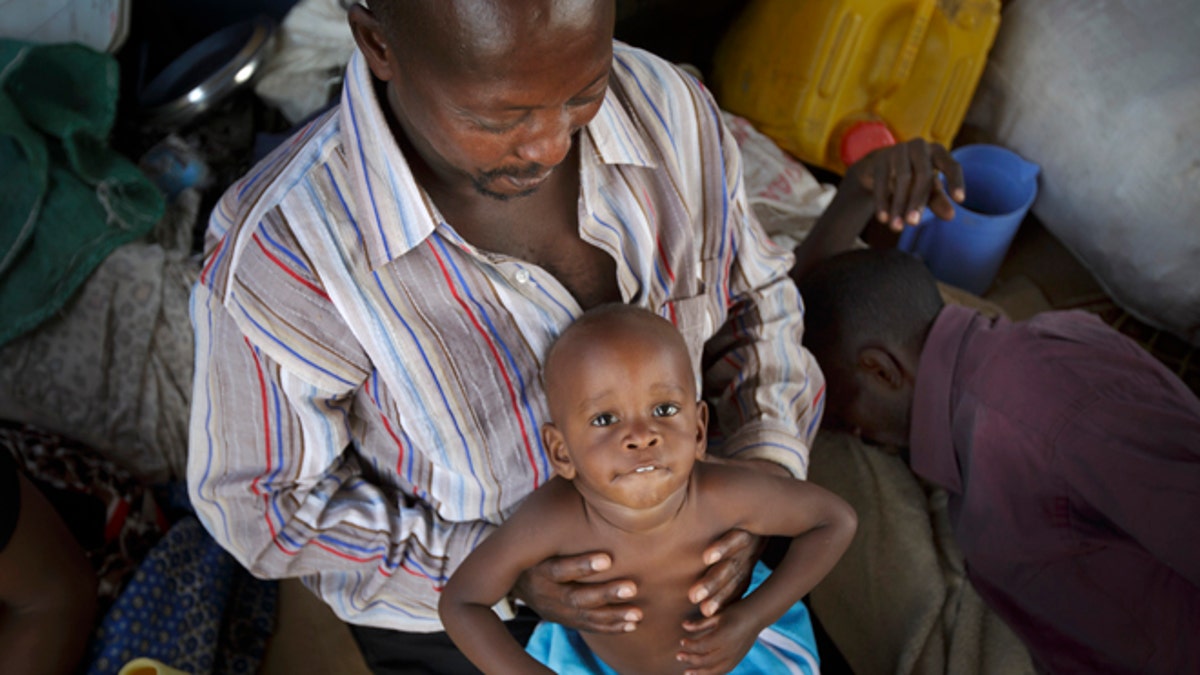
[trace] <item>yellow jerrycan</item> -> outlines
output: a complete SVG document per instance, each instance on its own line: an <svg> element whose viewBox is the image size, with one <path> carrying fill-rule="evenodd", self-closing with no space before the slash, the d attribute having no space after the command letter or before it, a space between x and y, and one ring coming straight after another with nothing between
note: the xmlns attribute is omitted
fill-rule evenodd
<svg viewBox="0 0 1200 675"><path fill-rule="evenodd" d="M751 0L722 38L714 56L712 87L722 108L746 118L784 149L803 161L842 174L851 163L879 146L921 137L951 146L979 80L1000 23L1000 0Z"/></svg>

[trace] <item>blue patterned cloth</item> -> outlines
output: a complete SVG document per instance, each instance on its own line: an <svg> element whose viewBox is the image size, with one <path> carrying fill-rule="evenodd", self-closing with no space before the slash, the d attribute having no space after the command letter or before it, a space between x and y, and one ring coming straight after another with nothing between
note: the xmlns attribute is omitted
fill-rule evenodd
<svg viewBox="0 0 1200 675"><path fill-rule="evenodd" d="M740 664L731 671L731 675L790 674L817 675L820 671L815 639L807 607L798 601L780 620L760 634L757 641ZM549 622L542 622L537 626L526 648L527 652L557 673L576 675L619 675L616 671L598 659L589 649L577 631ZM758 587L770 574L770 569L760 563L755 567L748 593Z"/></svg>
<svg viewBox="0 0 1200 675"><path fill-rule="evenodd" d="M189 515L176 522L145 559L103 619L93 639L87 672L91 675L116 674L126 662L138 657L149 657L193 675L257 672L267 641L273 629L278 588L276 582L256 580L210 537L194 516Z"/></svg>

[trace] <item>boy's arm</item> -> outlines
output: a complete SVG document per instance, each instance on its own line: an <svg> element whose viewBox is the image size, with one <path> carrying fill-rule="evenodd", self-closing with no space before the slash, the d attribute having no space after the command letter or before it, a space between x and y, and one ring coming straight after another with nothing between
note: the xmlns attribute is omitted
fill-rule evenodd
<svg viewBox="0 0 1200 675"><path fill-rule="evenodd" d="M873 151L848 169L835 197L794 252L796 258L792 276L796 281L818 262L852 248L855 240L872 221L887 225L895 233L901 232L905 225L914 226L919 222L921 209L927 205L940 219L951 220L956 203L964 199L962 169L943 145L916 138L909 141ZM939 173L945 176L945 186L936 178Z"/></svg>
<svg viewBox="0 0 1200 675"><path fill-rule="evenodd" d="M764 536L791 536L793 540L785 556L771 575L752 593L713 616L685 623L685 628L699 637L684 640L679 656L695 673L724 672L738 663L763 629L773 624L825 577L848 547L857 527L857 517L852 507L835 494L811 483L772 475L742 467L702 464L701 499L726 513L740 514L740 518L733 526Z"/></svg>
<svg viewBox="0 0 1200 675"><path fill-rule="evenodd" d="M459 649L479 668L487 673L550 673L554 672L534 660L512 636L492 607L509 593L524 570L560 552L561 535L571 532L565 524L576 511L571 499L573 490L569 484L557 477L529 496L508 521L494 531L462 562L442 591L437 609L445 629Z"/></svg>

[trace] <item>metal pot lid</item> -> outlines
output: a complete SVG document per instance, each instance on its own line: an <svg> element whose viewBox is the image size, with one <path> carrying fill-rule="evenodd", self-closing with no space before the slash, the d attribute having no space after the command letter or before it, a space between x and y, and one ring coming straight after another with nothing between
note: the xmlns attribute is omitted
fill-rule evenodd
<svg viewBox="0 0 1200 675"><path fill-rule="evenodd" d="M261 16L227 26L194 45L173 61L138 92L138 103L147 122L157 126L178 127L192 121L238 90L250 84L260 72L273 44L275 22L268 17Z"/></svg>

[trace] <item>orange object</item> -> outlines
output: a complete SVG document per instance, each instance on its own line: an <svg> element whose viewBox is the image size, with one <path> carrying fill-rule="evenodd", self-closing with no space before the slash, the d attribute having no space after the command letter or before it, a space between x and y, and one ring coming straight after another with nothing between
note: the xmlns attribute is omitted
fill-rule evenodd
<svg viewBox="0 0 1200 675"><path fill-rule="evenodd" d="M951 147L981 74L1000 22L1000 0L751 0L723 38L715 55L712 84L719 103L725 109L746 118L781 147L805 162L842 173L850 163L880 145L922 137Z"/></svg>

